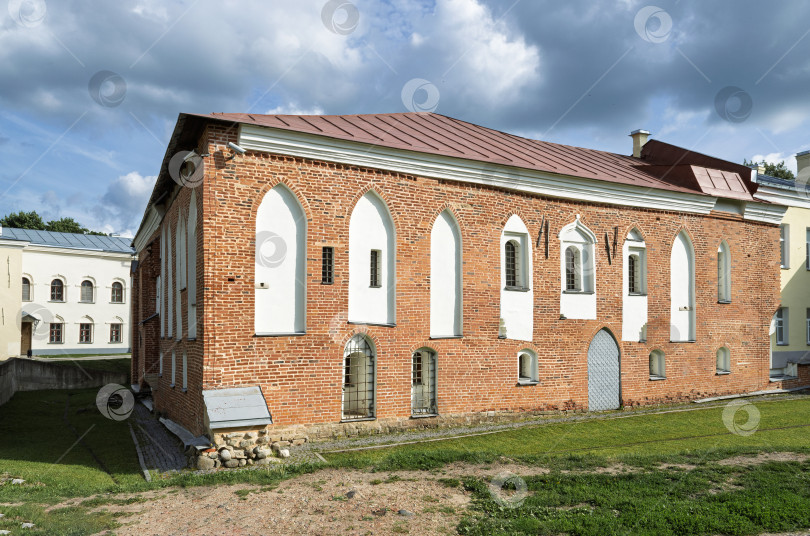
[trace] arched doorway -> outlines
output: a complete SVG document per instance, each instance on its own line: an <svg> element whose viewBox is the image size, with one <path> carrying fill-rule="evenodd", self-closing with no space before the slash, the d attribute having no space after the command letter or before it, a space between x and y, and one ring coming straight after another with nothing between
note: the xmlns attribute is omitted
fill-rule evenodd
<svg viewBox="0 0 810 536"><path fill-rule="evenodd" d="M593 337L588 350L588 405L590 411L600 411L618 409L621 402L620 391L620 351L615 339L608 329L602 329Z"/></svg>

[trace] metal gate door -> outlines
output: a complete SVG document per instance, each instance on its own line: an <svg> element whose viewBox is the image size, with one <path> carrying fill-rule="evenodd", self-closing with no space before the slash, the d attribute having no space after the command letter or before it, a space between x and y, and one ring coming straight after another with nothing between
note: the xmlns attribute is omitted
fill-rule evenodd
<svg viewBox="0 0 810 536"><path fill-rule="evenodd" d="M620 380L619 349L615 340L608 330L604 329L597 333L591 342L588 351L588 402L590 411L599 411L616 409L620 408Z"/></svg>

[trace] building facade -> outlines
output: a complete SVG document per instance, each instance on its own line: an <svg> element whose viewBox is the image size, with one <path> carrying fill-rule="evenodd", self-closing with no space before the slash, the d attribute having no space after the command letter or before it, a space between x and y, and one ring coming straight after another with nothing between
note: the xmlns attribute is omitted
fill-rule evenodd
<svg viewBox="0 0 810 536"><path fill-rule="evenodd" d="M755 174L758 185L757 198L786 205L787 209L780 225L779 251L781 293L780 306L775 313L771 329L771 344L772 352L771 375L775 380L801 377L810 380L810 371L805 370L810 363L810 189L807 184L810 177L810 151L796 155L798 166L798 176L796 180L787 180L765 175L764 169Z"/></svg>
<svg viewBox="0 0 810 536"><path fill-rule="evenodd" d="M7 331L1 332L5 342L0 345L6 352L4 358L27 354L29 349L33 355L72 354L110 354L129 353L132 328L130 324L131 272L134 251L130 239L125 238L4 228L0 237L0 251L14 261L9 262L9 281L15 281L8 289L8 302L4 295L3 308L8 308Z"/></svg>
<svg viewBox="0 0 810 536"><path fill-rule="evenodd" d="M753 391L768 387L770 360L768 331L779 302L778 234L784 206L753 199L756 187L747 168L633 134L633 157L524 139L434 114L396 114L365 116L269 116L214 114L180 117L134 245L140 258L133 282L133 377L140 387L152 389L156 410L195 433L215 436L228 431L306 427L313 436L520 411L607 409ZM256 396L230 399L230 390L254 388L265 410L255 412Z"/></svg>

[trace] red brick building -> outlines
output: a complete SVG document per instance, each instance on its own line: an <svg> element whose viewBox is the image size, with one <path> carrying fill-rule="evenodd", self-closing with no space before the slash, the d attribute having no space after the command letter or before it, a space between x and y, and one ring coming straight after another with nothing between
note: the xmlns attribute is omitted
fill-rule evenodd
<svg viewBox="0 0 810 536"><path fill-rule="evenodd" d="M633 134L634 157L525 139L435 114L399 114L356 116L277 116L214 114L180 116L134 245L140 258L133 280L133 379L143 389L151 388L156 410L196 434L265 428L270 413L274 428L305 424L317 434L369 426L374 429L483 414L560 409L602 409L755 391L769 386L769 324L779 302L779 224L784 207L754 200L750 169Z"/></svg>

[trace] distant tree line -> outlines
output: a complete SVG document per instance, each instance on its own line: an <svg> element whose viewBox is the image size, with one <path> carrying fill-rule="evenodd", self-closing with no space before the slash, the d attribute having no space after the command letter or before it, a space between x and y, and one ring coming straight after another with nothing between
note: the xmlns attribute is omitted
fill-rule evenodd
<svg viewBox="0 0 810 536"><path fill-rule="evenodd" d="M764 166L765 170L764 174L774 177L789 180L795 180L795 177L792 171L787 168L784 161L782 161L776 164L768 163L763 160L762 162L747 161L747 158L743 163L743 165L750 167Z"/></svg>
<svg viewBox="0 0 810 536"><path fill-rule="evenodd" d="M0 219L0 224L4 227L56 232L103 236L107 236L107 233L89 230L70 217L64 217L57 220L53 220L46 222L43 219L36 211L24 212L26 211L18 211L20 212L8 214Z"/></svg>

